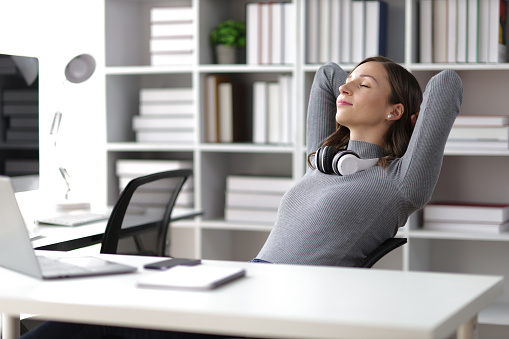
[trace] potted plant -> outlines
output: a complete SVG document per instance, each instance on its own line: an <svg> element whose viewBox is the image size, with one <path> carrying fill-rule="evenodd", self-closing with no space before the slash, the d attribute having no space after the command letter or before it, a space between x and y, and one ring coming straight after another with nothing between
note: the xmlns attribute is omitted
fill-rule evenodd
<svg viewBox="0 0 509 339"><path fill-rule="evenodd" d="M218 25L210 34L210 42L215 48L217 63L222 64L232 64L236 63L238 49L246 47L246 28L244 23L240 21L226 20Z"/></svg>

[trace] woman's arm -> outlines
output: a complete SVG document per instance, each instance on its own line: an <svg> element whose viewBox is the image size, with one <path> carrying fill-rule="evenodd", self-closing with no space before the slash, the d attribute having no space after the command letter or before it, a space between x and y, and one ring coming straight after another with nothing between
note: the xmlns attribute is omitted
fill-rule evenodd
<svg viewBox="0 0 509 339"><path fill-rule="evenodd" d="M315 75L310 94L307 117L306 137L307 147L307 154L314 152L318 149L328 136L334 132L336 128L336 124L335 117L337 108L336 104L336 100L339 94L339 88L344 82L348 74L336 64L329 63L319 68Z"/></svg>
<svg viewBox="0 0 509 339"><path fill-rule="evenodd" d="M459 112L463 96L463 89L461 80L457 73L451 70L444 70L430 79L426 87L416 125L407 150L396 168L391 169L397 172L398 183L410 202L415 202L417 209L425 205L430 199L437 182L441 169L445 145L452 126Z"/></svg>

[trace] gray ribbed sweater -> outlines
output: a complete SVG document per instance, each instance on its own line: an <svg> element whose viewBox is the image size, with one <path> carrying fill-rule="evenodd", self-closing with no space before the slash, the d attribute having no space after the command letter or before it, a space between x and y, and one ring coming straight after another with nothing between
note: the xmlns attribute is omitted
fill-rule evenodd
<svg viewBox="0 0 509 339"><path fill-rule="evenodd" d="M432 78L425 89L421 111L408 148L403 157L395 160L384 170L377 166L348 176L327 175L317 170L310 169L283 197L273 229L257 258L275 263L344 266L353 266L381 243L394 235L398 228L404 226L409 215L422 207L429 201L439 176L446 140L461 105L463 93L461 80L454 71L445 70ZM339 94L339 87L348 75L338 65L330 63L320 68L316 73L310 96L307 121L307 154L317 150L325 139L335 130L336 99ZM377 145L351 140L347 148L354 151L362 158L380 157L384 155L383 149Z"/></svg>

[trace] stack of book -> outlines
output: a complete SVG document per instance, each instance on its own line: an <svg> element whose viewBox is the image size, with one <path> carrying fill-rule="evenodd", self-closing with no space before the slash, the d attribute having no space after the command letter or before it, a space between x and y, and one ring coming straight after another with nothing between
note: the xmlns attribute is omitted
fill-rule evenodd
<svg viewBox="0 0 509 339"><path fill-rule="evenodd" d="M4 164L5 169L4 174L8 176L20 176L38 174L39 172L39 159L22 159L6 158Z"/></svg>
<svg viewBox="0 0 509 339"><path fill-rule="evenodd" d="M440 203L431 203L425 206L423 212L423 229L459 232L499 233L509 231L509 204L494 204L472 203Z"/></svg>
<svg viewBox="0 0 509 339"><path fill-rule="evenodd" d="M159 65L192 65L195 51L195 32L192 6L188 7L161 7L151 8L151 31L150 48L151 64L156 66Z"/></svg>
<svg viewBox="0 0 509 339"><path fill-rule="evenodd" d="M290 2L257 2L246 4L246 44L247 64L251 65L270 64L291 64L295 63L295 44L296 40L295 21L295 4Z"/></svg>
<svg viewBox="0 0 509 339"><path fill-rule="evenodd" d="M506 62L507 6L507 0L420 0L420 63L459 63L470 62L491 63Z"/></svg>
<svg viewBox="0 0 509 339"><path fill-rule="evenodd" d="M449 149L503 149L507 150L509 147L509 116L487 116L461 115L456 118L445 147Z"/></svg>
<svg viewBox="0 0 509 339"><path fill-rule="evenodd" d="M208 143L217 143L248 142L247 133L246 115L241 105L245 102L243 88L238 84L234 83L233 79L226 75L207 75L205 83L205 113L204 140Z"/></svg>
<svg viewBox="0 0 509 339"><path fill-rule="evenodd" d="M192 169L192 162L181 160L149 160L127 159L119 159L116 163L116 172L119 182L120 193L132 179L142 176L159 172L172 170L185 169ZM192 208L194 205L193 180L191 176L185 182L176 200L175 207L186 208ZM165 207L160 205L165 203L162 199L161 189L143 190L144 200L145 204L157 207Z"/></svg>
<svg viewBox="0 0 509 339"><path fill-rule="evenodd" d="M311 64L331 62L346 63L357 63L367 57L386 54L387 36L387 5L385 1L339 0L308 0L307 5L306 17L307 23L307 63Z"/></svg>
<svg viewBox="0 0 509 339"><path fill-rule="evenodd" d="M227 177L226 184L225 215L225 220L232 222L263 223L268 223L272 224L275 222L278 208L282 197L287 190L291 187L294 181L290 178L278 177L244 176L231 175Z"/></svg>
<svg viewBox="0 0 509 339"><path fill-rule="evenodd" d="M254 81L253 86L253 102L252 115L253 119L252 126L253 129L252 134L253 143L262 144L292 144L292 113L294 108L292 99L292 77L289 75L280 75L277 82Z"/></svg>
<svg viewBox="0 0 509 339"><path fill-rule="evenodd" d="M194 118L195 107L192 88L146 88L140 90L140 101L139 116L134 116L132 121L134 130L136 134L136 141L141 142L161 142L190 143L194 142L195 137L194 132Z"/></svg>
<svg viewBox="0 0 509 339"><path fill-rule="evenodd" d="M7 124L4 130L5 142L10 143L32 143L37 144L39 139L38 118L39 113L38 94L38 89L4 89L2 93L1 108L4 118Z"/></svg>

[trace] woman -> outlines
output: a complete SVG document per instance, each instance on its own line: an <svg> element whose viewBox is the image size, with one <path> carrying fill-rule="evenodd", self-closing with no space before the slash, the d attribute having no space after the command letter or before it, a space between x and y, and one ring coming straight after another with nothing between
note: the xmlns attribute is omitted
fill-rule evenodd
<svg viewBox="0 0 509 339"><path fill-rule="evenodd" d="M308 113L307 132L307 147L310 160L326 151L324 159L331 160L338 149L347 149L355 152L362 158L374 158L378 165L350 175L327 174L332 166L311 166L303 178L287 192L281 202L276 223L267 241L254 261L293 264L353 266L386 239L393 236L399 227L403 226L411 213L422 207L429 201L439 175L445 143L462 101L462 87L460 78L452 71L444 71L430 80L423 98L419 85L413 76L401 66L383 57L365 59L349 75L335 64L327 64L318 70L311 91ZM22 338L101 338L104 334L126 338L215 338L206 335L59 323L47 323L27 334Z"/></svg>

